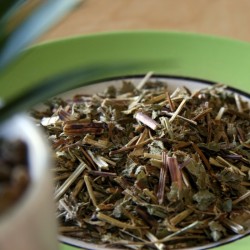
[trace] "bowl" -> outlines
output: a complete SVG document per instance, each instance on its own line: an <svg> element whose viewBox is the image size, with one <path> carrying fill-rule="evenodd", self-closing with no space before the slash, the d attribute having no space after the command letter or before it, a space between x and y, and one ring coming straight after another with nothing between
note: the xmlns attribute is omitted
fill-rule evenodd
<svg viewBox="0 0 250 250"><path fill-rule="evenodd" d="M238 41L233 41L225 39L201 35L172 32L142 31L140 32L125 32L107 33L78 37L41 44L31 48L24 52L22 56L0 75L0 83L1 95L5 103L17 100L21 92L30 94L25 97L32 97L39 102L41 97L40 92L44 92L46 96L51 96L70 89L83 85L114 78L147 74L148 71L154 71L158 76L162 75L172 77L180 77L188 79L201 79L213 82L223 83L233 88L236 88L239 92L243 91L249 94L249 86L250 44ZM51 85L43 85L44 81L52 78L56 75L77 70L83 70L91 65L96 65L103 66L104 70L98 72L98 74L86 74L65 84L57 84L55 89L48 87ZM250 237L244 237L244 238L216 248L219 249L245 249L245 246L250 243ZM66 250L72 250L76 248L65 244L61 244L61 249ZM35 91L36 87L39 87L40 93Z"/></svg>

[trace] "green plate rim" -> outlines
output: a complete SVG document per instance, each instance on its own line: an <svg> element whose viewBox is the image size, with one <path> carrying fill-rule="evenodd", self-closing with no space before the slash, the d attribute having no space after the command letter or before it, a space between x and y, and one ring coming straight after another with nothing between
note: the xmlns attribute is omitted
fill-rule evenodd
<svg viewBox="0 0 250 250"><path fill-rule="evenodd" d="M249 93L249 88L248 86L250 78L249 74L250 60L250 43L219 37L190 33L155 31L122 31L120 32L112 32L93 34L68 38L47 42L31 47L26 51L4 71L0 72L0 82L1 96L6 100L13 99L21 93L40 83L39 80L46 79L55 74L78 67L85 67L90 64L104 64L108 62L116 64L122 61L126 63L135 62L144 62L156 64L161 59L162 65L156 65L153 70L158 74L162 74L198 78L213 81L218 81L239 89ZM145 65L126 73L133 74L139 74L146 73L150 68ZM114 74L108 72L104 74L105 78L113 77L121 75L121 71L117 70ZM84 55L78 52L84 50ZM9 88L11 84L14 88Z"/></svg>

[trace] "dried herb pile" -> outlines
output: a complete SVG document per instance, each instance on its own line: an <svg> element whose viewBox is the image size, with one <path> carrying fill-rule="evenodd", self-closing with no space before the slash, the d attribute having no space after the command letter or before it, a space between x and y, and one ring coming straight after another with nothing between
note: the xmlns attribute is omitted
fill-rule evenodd
<svg viewBox="0 0 250 250"><path fill-rule="evenodd" d="M19 140L7 140L0 137L0 215L6 212L21 198L23 194L26 190L30 181L27 158L27 148L25 143Z"/></svg>
<svg viewBox="0 0 250 250"><path fill-rule="evenodd" d="M249 104L243 101L238 94L227 92L224 86L212 86L192 93L185 87L178 87L174 92L170 93L166 84L161 82L150 82L148 74L139 84L134 86L131 81L124 81L121 88L109 87L103 92L91 96L80 93L67 101L57 98L49 101L45 110L32 112L33 117L37 118L46 131L55 153L56 164L54 168L56 188L55 197L58 203L58 217L60 221L60 234L91 242L110 246L137 249L176 249L203 245L238 234L243 234L250 230L250 180L250 115Z"/></svg>

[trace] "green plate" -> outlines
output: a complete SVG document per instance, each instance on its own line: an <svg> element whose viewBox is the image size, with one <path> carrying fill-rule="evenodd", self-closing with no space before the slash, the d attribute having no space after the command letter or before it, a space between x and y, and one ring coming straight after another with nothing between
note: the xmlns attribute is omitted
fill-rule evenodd
<svg viewBox="0 0 250 250"><path fill-rule="evenodd" d="M250 44L238 41L233 41L226 39L193 34L188 34L171 32L143 31L137 32L125 32L107 33L78 37L42 44L31 48L24 52L10 67L0 74L0 95L6 103L17 98L21 94L29 91L40 84L42 80L48 79L54 75L70 71L76 69L82 69L94 65L105 65L105 70L101 71L97 74L91 74L86 77L85 83L121 76L144 74L150 70L158 74L173 76L189 77L224 83L228 85L248 93L250 92ZM248 236L229 244L216 248L222 250L231 250L235 249L240 250L247 249L250 244L250 237ZM65 90L72 87L79 86L79 81L74 81L72 85L57 87L52 94ZM72 250L77 248L61 244L61 250ZM137 65L134 67L112 67L119 64L130 65ZM51 91L50 88L44 88L40 91Z"/></svg>

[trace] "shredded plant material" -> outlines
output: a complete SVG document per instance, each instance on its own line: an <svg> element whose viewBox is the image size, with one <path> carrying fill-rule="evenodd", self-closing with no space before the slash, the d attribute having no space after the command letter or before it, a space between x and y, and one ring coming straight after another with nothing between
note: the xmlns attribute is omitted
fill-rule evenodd
<svg viewBox="0 0 250 250"><path fill-rule="evenodd" d="M56 164L54 168L56 187L55 196L58 206L57 215L60 222L60 234L87 242L109 247L128 249L178 249L204 245L226 239L236 234L246 234L250 229L250 146L250 113L249 104L238 95L227 91L225 86L215 85L192 92L185 87L179 87L170 93L166 83L158 81L154 82L149 79L151 72L137 86L127 79L120 88L108 87L104 92L91 95L79 94L70 99L55 98L47 102L47 109L32 111L33 115L45 129L55 153Z"/></svg>
<svg viewBox="0 0 250 250"><path fill-rule="evenodd" d="M29 171L28 170L27 153L27 149L26 144L19 140L7 140L0 137L0 215L7 212L20 199L26 190L30 181Z"/></svg>

